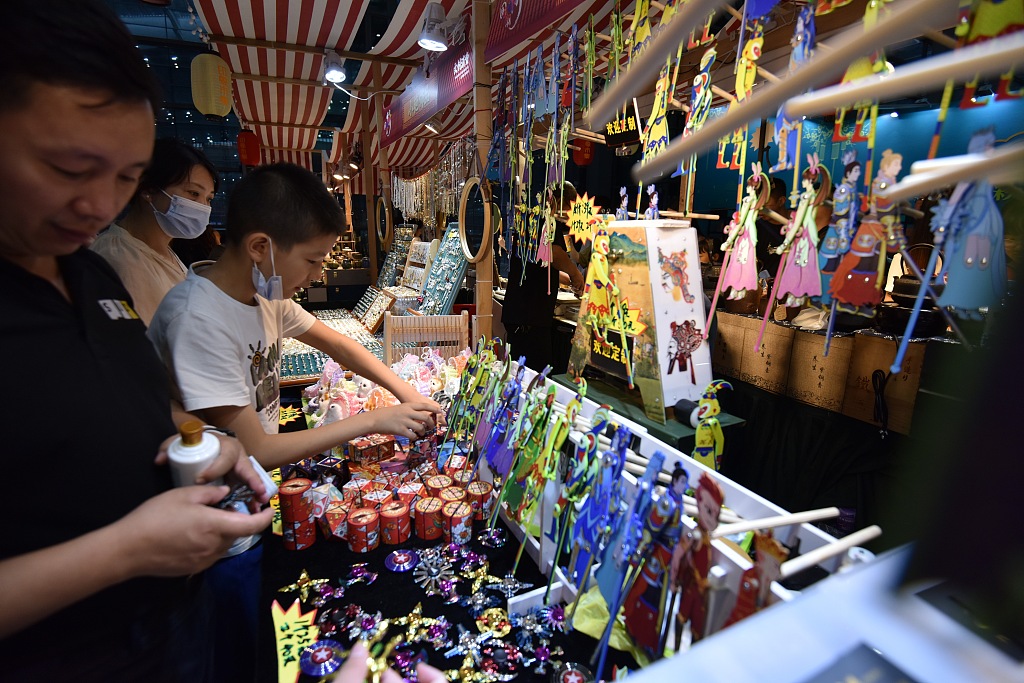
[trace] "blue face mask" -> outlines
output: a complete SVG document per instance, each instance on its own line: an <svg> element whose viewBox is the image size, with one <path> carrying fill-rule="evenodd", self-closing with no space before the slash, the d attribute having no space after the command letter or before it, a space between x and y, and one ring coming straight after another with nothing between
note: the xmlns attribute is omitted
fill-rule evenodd
<svg viewBox="0 0 1024 683"><path fill-rule="evenodd" d="M168 237L182 239L194 239L202 235L210 221L211 207L177 195L170 195L162 190L160 191L171 199L167 212L162 213L150 202L157 223Z"/></svg>
<svg viewBox="0 0 1024 683"><path fill-rule="evenodd" d="M272 269L272 276L267 280L254 261L253 265L252 280L257 294L268 300L281 300L284 298L283 293L283 282L281 276L277 275L274 263L273 245L271 240L268 235L268 241L270 244L270 257Z"/></svg>

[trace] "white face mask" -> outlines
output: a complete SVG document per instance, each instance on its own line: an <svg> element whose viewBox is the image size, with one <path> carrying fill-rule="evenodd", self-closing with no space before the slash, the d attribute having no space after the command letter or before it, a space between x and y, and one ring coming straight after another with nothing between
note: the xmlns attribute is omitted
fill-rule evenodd
<svg viewBox="0 0 1024 683"><path fill-rule="evenodd" d="M156 220L163 231L171 238L188 239L194 239L202 235L209 223L212 209L208 206L177 195L170 195L161 190L171 201L166 213L159 212L150 201Z"/></svg>
<svg viewBox="0 0 1024 683"><path fill-rule="evenodd" d="M270 244L270 257L272 269L272 276L267 280L255 262L253 263L252 280L257 294L269 300L281 300L284 298L283 293L283 282L281 276L277 275L274 263L273 245L271 240L268 235L268 241Z"/></svg>

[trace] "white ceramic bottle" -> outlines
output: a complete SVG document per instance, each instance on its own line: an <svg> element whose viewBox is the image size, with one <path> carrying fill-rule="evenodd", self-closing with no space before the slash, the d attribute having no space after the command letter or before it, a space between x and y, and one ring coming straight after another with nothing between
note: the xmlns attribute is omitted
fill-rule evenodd
<svg viewBox="0 0 1024 683"><path fill-rule="evenodd" d="M179 427L179 435L169 446L168 453L173 483L176 487L196 485L196 477L217 458L220 452L220 442L214 435L204 431L204 424L194 420L188 420ZM208 483L216 485L224 484L222 478Z"/></svg>

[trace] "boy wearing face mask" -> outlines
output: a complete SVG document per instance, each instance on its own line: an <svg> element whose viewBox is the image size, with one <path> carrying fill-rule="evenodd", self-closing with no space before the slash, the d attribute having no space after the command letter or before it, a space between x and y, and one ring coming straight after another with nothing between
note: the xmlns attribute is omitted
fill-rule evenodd
<svg viewBox="0 0 1024 683"><path fill-rule="evenodd" d="M196 262L184 281L168 293L150 324L149 336L171 373L172 388L187 409L236 434L246 448L268 470L307 457L371 432L414 437L432 427L440 406L424 397L359 344L326 326L289 298L322 274L322 260L330 251L345 221L340 207L318 178L308 171L292 164L276 164L255 168L236 185L229 199L225 233L225 251L216 262ZM314 430L278 434L281 339L293 337L323 351L345 367L387 388L400 400L400 405L361 413Z"/></svg>
<svg viewBox="0 0 1024 683"><path fill-rule="evenodd" d="M202 415L209 423L235 432L247 451L269 470L328 449L356 437L376 432L414 437L431 427L439 406L422 396L359 344L324 325L289 297L321 275L322 263L344 225L341 207L315 175L291 163L260 166L241 179L230 195L226 221L224 253L216 260L193 263L184 281L170 290L158 307L147 334L170 372L173 393L193 414ZM291 336L322 350L343 365L391 390L403 404L355 415L318 429L279 434L281 340ZM216 564L206 574L207 585L214 589L217 615L231 615L223 626L215 623L218 680L242 680L255 658L261 549L260 544ZM219 668L229 662L229 671Z"/></svg>
<svg viewBox="0 0 1024 683"><path fill-rule="evenodd" d="M105 258L118 274L132 298L136 313L148 325L162 299L172 287L185 279L187 269L171 248L171 239L193 239L202 235L210 220L211 203L218 186L218 177L214 166L201 151L173 138L162 138L155 142L152 161L144 173L123 217L98 236L91 248Z"/></svg>

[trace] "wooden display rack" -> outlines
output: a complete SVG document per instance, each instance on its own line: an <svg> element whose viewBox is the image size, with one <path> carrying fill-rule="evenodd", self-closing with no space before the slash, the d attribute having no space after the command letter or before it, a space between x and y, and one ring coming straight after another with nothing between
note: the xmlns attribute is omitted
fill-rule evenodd
<svg viewBox="0 0 1024 683"><path fill-rule="evenodd" d="M722 523L740 520L757 520L789 514L785 510L701 464L650 435L643 427L612 412L611 422L625 425L633 431L636 446L627 452L627 463L623 475L628 500L635 495L637 482L651 456L658 451L665 456L655 490L655 497L660 496L676 463L680 463L688 471L690 484L695 485L702 473L706 472L718 482L725 494ZM542 533L539 538L531 534L508 514L507 506L503 506L498 512L517 542L525 541L524 554L533 561L544 575L555 574L547 604L573 604L579 590L560 567L553 567L554 542ZM743 572L752 567L751 559L732 543L724 539L716 539L712 541L713 551L712 565L721 567L725 588L718 603L719 609L709 614L712 623L718 628L724 623L739 591ZM808 523L794 524L774 528L774 536L787 546L799 546L802 555L811 558L819 554L830 554L826 548L837 551L846 548L855 537L839 540ZM508 599L507 611L521 613L543 604L547 586L538 586ZM549 521L557 494L548 489L540 498L538 517ZM566 404L576 396L573 390L546 379L544 385L556 387L556 404ZM830 574L835 573L842 563L842 553L832 555L817 565ZM772 602L790 601L795 595L777 583L772 584ZM580 414L589 420L599 406L594 401L584 398ZM494 481L485 461L478 470L481 480ZM523 384L528 385L537 373L528 368ZM696 523L685 515L682 522L692 529ZM581 438L580 432L572 432L570 438Z"/></svg>
<svg viewBox="0 0 1024 683"><path fill-rule="evenodd" d="M663 424L672 407L681 399L698 400L713 378L709 346L704 338L689 354L677 353L679 339L690 329L690 340L704 333L706 320L696 231L687 220L612 221L606 229L609 235L610 250L608 261L612 279L619 290L620 306L626 306L634 319L624 350L619 331L606 330L607 344L600 343L588 321L589 292L583 295L569 363L569 373L578 377L587 366L624 380L630 379L623 359L624 352L631 358L633 383L639 390L645 412L650 419ZM590 282L595 262L594 258L586 281Z"/></svg>

